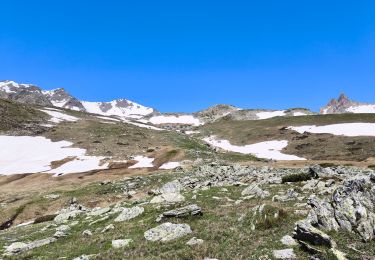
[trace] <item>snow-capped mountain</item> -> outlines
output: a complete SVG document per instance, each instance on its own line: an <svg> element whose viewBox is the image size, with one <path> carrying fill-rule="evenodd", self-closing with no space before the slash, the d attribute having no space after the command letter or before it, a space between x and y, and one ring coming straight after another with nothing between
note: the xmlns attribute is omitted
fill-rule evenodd
<svg viewBox="0 0 375 260"><path fill-rule="evenodd" d="M62 88L51 90L43 90L34 85L26 84L20 84L13 81L0 81L0 98L9 99L24 103L46 106L52 106L85 112L98 114L108 116L117 116L121 118L132 118L139 119L156 111L152 108L146 107L131 101L124 99L120 99L107 102L99 102L81 101L71 95L65 90Z"/></svg>
<svg viewBox="0 0 375 260"><path fill-rule="evenodd" d="M321 114L333 114L352 113L375 113L375 104L372 104L362 103L350 100L345 94L341 94L338 99L332 99L325 107L321 108Z"/></svg>

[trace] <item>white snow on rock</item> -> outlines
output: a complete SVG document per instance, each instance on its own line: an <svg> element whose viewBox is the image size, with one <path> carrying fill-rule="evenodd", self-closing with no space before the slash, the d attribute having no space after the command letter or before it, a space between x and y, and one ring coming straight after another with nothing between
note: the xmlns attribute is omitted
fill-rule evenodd
<svg viewBox="0 0 375 260"><path fill-rule="evenodd" d="M198 119L191 115L161 115L159 116L155 116L150 118L149 121L150 123L155 124L182 124L193 125L197 126L202 124L199 119Z"/></svg>
<svg viewBox="0 0 375 260"><path fill-rule="evenodd" d="M136 118L141 115L144 116L149 114L153 112L153 108L149 108L128 100L114 100L109 102L93 102L83 101L81 102L87 112L97 114L110 116L129 117L134 117ZM110 108L104 111L102 110L106 105ZM126 102L127 106L126 107L121 104Z"/></svg>
<svg viewBox="0 0 375 260"><path fill-rule="evenodd" d="M181 164L178 162L169 162L165 163L158 168L160 169L174 169L180 166Z"/></svg>
<svg viewBox="0 0 375 260"><path fill-rule="evenodd" d="M59 111L55 109L51 109L45 108L47 109L41 109L39 110L45 113L46 113L51 116L51 119L48 121L55 123L60 123L64 121L68 121L71 122L80 120L76 117L68 115L64 113L61 112L63 111Z"/></svg>
<svg viewBox="0 0 375 260"><path fill-rule="evenodd" d="M48 170L52 173L69 173L82 172L97 169L105 168L106 165L99 166L100 162L104 157L97 157L85 156L86 150L78 148L71 148L72 143L66 141L54 142L44 137L18 136L0 136L0 147L3 147L7 149L0 149L0 175L47 172ZM59 168L51 170L50 162L55 161L62 160L68 157L77 157L79 160L72 161L59 167Z"/></svg>
<svg viewBox="0 0 375 260"><path fill-rule="evenodd" d="M266 119L275 117L280 116L285 116L286 114L285 115L285 110L282 110L278 111L274 111L264 112L260 112L256 114L259 120L260 119Z"/></svg>
<svg viewBox="0 0 375 260"><path fill-rule="evenodd" d="M375 123L345 123L341 124L335 124L320 126L313 125L301 126L294 127L292 126L287 128L296 131L300 133L308 132L313 133L324 133L336 135L351 136L375 136Z"/></svg>
<svg viewBox="0 0 375 260"><path fill-rule="evenodd" d="M345 110L349 111L347 112L356 113L375 113L375 104L373 105L364 105L352 106Z"/></svg>
<svg viewBox="0 0 375 260"><path fill-rule="evenodd" d="M150 158L140 155L141 156L136 156L132 159L138 161L135 165L130 166L129 168L133 169L138 168L150 168L155 166L152 164L154 160L154 158Z"/></svg>
<svg viewBox="0 0 375 260"><path fill-rule="evenodd" d="M278 141L269 141L252 144L243 146L239 146L233 145L227 140L218 140L213 136L202 139L206 142L216 147L229 151L245 154L252 154L260 158L270 159L277 160L306 160L306 159L294 155L290 155L281 153L281 150L285 148L288 144L288 141L284 140Z"/></svg>

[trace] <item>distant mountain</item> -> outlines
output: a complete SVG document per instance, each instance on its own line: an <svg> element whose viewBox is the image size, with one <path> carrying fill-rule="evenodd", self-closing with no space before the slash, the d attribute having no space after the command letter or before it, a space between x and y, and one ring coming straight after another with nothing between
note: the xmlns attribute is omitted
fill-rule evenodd
<svg viewBox="0 0 375 260"><path fill-rule="evenodd" d="M323 114L334 114L353 113L375 113L375 104L372 104L362 103L350 100L345 94L341 94L338 99L331 99L331 100L325 107L321 108L320 113Z"/></svg>
<svg viewBox="0 0 375 260"><path fill-rule="evenodd" d="M152 108L146 107L131 101L124 99L120 99L107 102L92 102L79 100L71 95L65 90L61 88L45 91L34 85L28 84L20 84L13 81L0 81L0 98L3 98L17 101L23 103L33 104L45 106L54 106L79 111L104 115L109 116L117 116L123 118L141 118L156 111Z"/></svg>

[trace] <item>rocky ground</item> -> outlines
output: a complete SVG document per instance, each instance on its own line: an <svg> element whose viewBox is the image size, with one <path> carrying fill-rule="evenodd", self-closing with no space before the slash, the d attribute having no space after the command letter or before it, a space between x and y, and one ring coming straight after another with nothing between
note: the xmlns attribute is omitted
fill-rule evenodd
<svg viewBox="0 0 375 260"><path fill-rule="evenodd" d="M323 168L317 165L301 168L277 168L205 163L196 167L156 173L151 175L130 177L114 181L102 181L68 191L58 189L52 193L42 193L32 201L43 206L47 212L49 207L58 201L64 206L56 209L56 213L43 215L17 226L10 220L1 224L0 239L0 253L4 259L118 259L126 258L137 259L325 259L375 259L375 216L374 212L375 194L375 174L372 170L345 166ZM12 202L1 203L2 211L10 207ZM106 203L94 204L95 199L105 198Z"/></svg>

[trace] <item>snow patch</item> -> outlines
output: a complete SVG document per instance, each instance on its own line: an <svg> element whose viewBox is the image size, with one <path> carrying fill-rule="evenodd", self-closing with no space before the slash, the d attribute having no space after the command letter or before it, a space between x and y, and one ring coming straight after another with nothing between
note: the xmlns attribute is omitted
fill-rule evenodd
<svg viewBox="0 0 375 260"><path fill-rule="evenodd" d="M71 148L72 143L67 141L53 142L45 137L17 136L0 136L0 147L3 147L7 149L0 149L0 175L20 174L29 173L37 173L50 171L52 173L72 173L104 168L105 166L98 166L103 157L99 157L85 156L86 150L78 148ZM56 169L52 170L50 165L52 161L59 161L68 157L77 157L80 162L79 167L71 167L79 164L76 162L67 163L67 166L63 165Z"/></svg>
<svg viewBox="0 0 375 260"><path fill-rule="evenodd" d="M161 116L155 116L150 118L149 121L150 123L155 124L182 124L193 125L198 126L202 124L199 119L198 119L191 115L167 115L169 116L163 115L159 115Z"/></svg>
<svg viewBox="0 0 375 260"><path fill-rule="evenodd" d="M260 112L256 114L259 120L260 119L266 119L275 117L280 116L285 116L286 114L285 115L285 110L281 110L279 111L262 112Z"/></svg>
<svg viewBox="0 0 375 260"><path fill-rule="evenodd" d="M180 166L181 164L178 162L169 162L165 163L158 168L160 169L174 169Z"/></svg>
<svg viewBox="0 0 375 260"><path fill-rule="evenodd" d="M58 176L71 173L84 172L100 169L105 169L108 167L108 163L102 164L101 165L101 161L106 158L104 157L84 156L80 156L80 157L73 159L75 160L70 161L55 169L53 169L45 173L52 173L57 174L54 176Z"/></svg>
<svg viewBox="0 0 375 260"><path fill-rule="evenodd" d="M216 140L215 136L212 136L202 139L206 142L216 147L229 151L245 154L253 154L259 158L263 158L277 160L306 160L306 159L294 155L290 155L281 153L281 150L288 146L288 141L284 140L278 141L269 141L252 144L243 146L239 146L233 145L227 140Z"/></svg>
<svg viewBox="0 0 375 260"><path fill-rule="evenodd" d="M348 112L357 113L375 113L375 105L360 105L358 106L352 106L347 109Z"/></svg>
<svg viewBox="0 0 375 260"><path fill-rule="evenodd" d="M294 127L292 126L287 128L296 131L300 133L308 132L313 133L324 133L336 135L351 136L375 136L375 123L345 123L341 124L334 124L322 126L311 125Z"/></svg>
<svg viewBox="0 0 375 260"><path fill-rule="evenodd" d="M295 112L294 111L293 116L305 116L308 114L301 112Z"/></svg>
<svg viewBox="0 0 375 260"><path fill-rule="evenodd" d="M40 111L44 112L51 116L51 118L52 119L48 120L54 123L60 123L64 121L69 121L71 122L80 120L77 117L71 116L61 112L57 112L59 111L55 109L40 109Z"/></svg>
<svg viewBox="0 0 375 260"><path fill-rule="evenodd" d="M138 161L135 165L130 166L129 168L133 169L138 168L151 168L155 166L152 164L154 160L154 158L150 158L140 155L141 156L136 156L132 159Z"/></svg>

